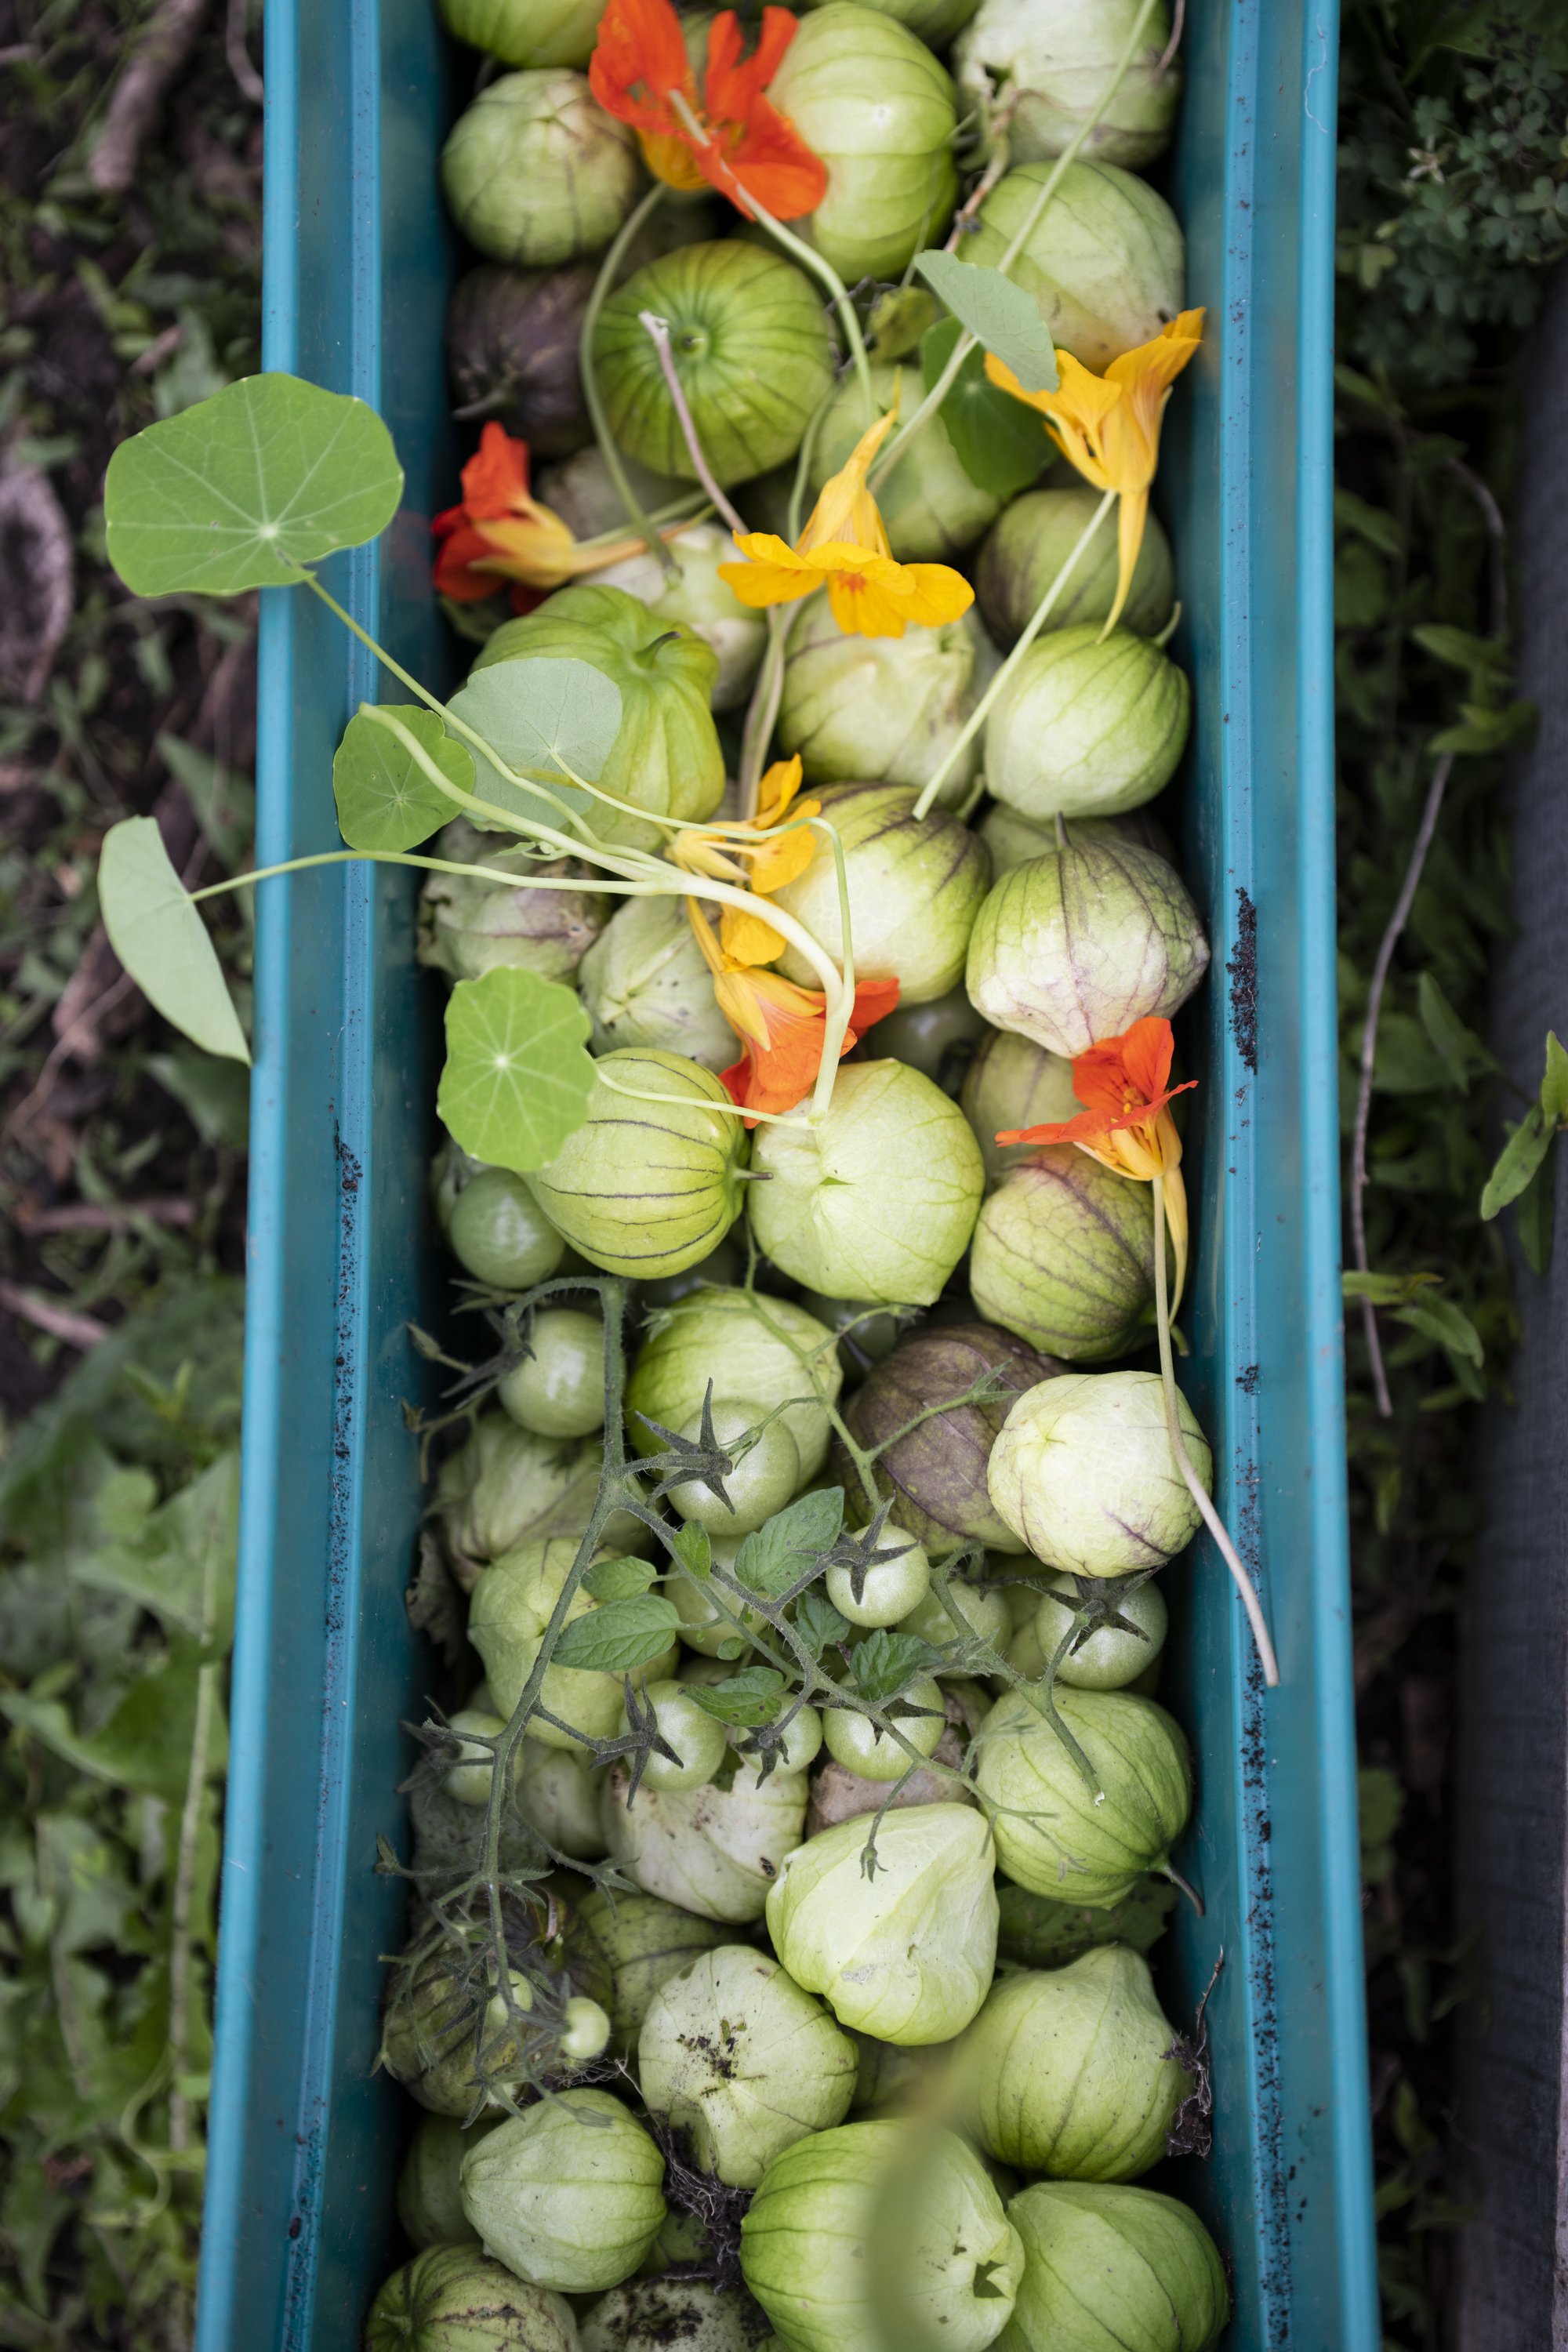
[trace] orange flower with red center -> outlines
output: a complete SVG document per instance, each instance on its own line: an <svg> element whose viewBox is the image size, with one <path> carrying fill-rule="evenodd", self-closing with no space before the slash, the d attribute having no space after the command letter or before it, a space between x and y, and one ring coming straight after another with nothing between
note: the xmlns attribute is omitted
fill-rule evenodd
<svg viewBox="0 0 1568 2352"><path fill-rule="evenodd" d="M1169 1081L1173 1057L1173 1034L1168 1020L1145 1016L1122 1035L1097 1043L1072 1062L1073 1093L1085 1108L1069 1120L997 1133L996 1141L1002 1145L1072 1143L1112 1171L1139 1181L1162 1178L1176 1265L1173 1312L1184 1287L1188 1242L1188 1221L1184 1186L1179 1171L1183 1147L1168 1107L1176 1095L1195 1086L1196 1080L1171 1088Z"/></svg>
<svg viewBox="0 0 1568 2352"><path fill-rule="evenodd" d="M594 95L608 113L636 129L648 169L667 184L689 192L710 184L752 219L757 207L784 221L815 211L826 193L826 168L764 94L794 37L797 20L785 7L765 6L757 47L745 58L736 14L725 9L709 26L706 69L700 91L677 12L668 0L609 0L588 72Z"/></svg>
<svg viewBox="0 0 1568 2352"><path fill-rule="evenodd" d="M714 994L722 1013L742 1042L742 1056L720 1076L733 1102L750 1112L787 1113L810 1093L819 1072L826 1039L826 997L822 992L803 988L725 950L694 899L687 901L691 928L713 978ZM858 987L840 1055L848 1051L865 1032L896 1007L900 987L896 980L867 982Z"/></svg>
<svg viewBox="0 0 1568 2352"><path fill-rule="evenodd" d="M434 573L436 590L458 602L475 602L492 594L502 581L513 582L512 601L517 611L529 611L549 591L638 551L645 543L639 534L611 541L579 542L559 515L531 498L528 446L492 420L484 425L479 451L462 469L463 501L435 518L431 528L440 545Z"/></svg>

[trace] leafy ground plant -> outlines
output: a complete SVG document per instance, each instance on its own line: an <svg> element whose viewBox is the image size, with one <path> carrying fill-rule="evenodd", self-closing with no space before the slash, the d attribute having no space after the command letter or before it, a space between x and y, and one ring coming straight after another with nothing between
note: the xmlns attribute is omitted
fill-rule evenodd
<svg viewBox="0 0 1568 2352"><path fill-rule="evenodd" d="M1541 299L1541 268L1568 250L1568 57L1558 11L1482 1L1429 13L1359 0L1346 13L1342 101L1336 614L1340 763L1341 922L1352 1526L1372 2074L1387 2343L1409 2352L1441 2342L1453 2229L1464 2217L1447 2185L1448 2015L1474 1989L1474 1954L1455 1942L1447 1801L1456 1602L1479 1533L1473 1472L1479 1406L1506 1391L1516 1318L1497 1213L1511 1202L1527 1263L1540 1266L1550 1245L1543 1176L1562 1109L1560 1050L1530 1045L1520 1066L1500 1071L1484 1042L1489 949L1510 927L1503 759L1532 722L1511 691L1506 515L1515 415L1507 370ZM1494 1100L1515 1133L1495 1171Z"/></svg>
<svg viewBox="0 0 1568 2352"><path fill-rule="evenodd" d="M180 2352L192 2341L213 1941L244 1219L245 1073L187 1046L124 979L101 927L93 870L102 833L131 814L151 819L192 886L236 868L248 854L254 698L250 610L195 596L132 602L103 561L101 482L114 443L255 369L259 294L259 90L243 6L181 9L186 35L149 66L146 36L172 12L145 0L21 0L0 14L0 2344L96 2352ZM238 913L215 926L215 949L244 1009L249 930Z"/></svg>

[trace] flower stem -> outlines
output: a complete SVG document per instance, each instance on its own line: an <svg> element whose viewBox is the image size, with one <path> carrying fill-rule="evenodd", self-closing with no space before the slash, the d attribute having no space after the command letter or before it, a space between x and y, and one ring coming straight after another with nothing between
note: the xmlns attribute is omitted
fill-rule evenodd
<svg viewBox="0 0 1568 2352"><path fill-rule="evenodd" d="M653 342L691 461L703 489L732 532L743 535L747 526L714 477L698 435L675 362L668 320L648 310L639 312L639 322Z"/></svg>
<svg viewBox="0 0 1568 2352"><path fill-rule="evenodd" d="M750 215L799 265L821 283L833 299L862 387L868 424L875 414L868 360L858 316L845 284L823 256L784 226L762 204L728 163L680 91L672 89L668 97L688 136L699 148L713 152L731 187L731 198L742 211Z"/></svg>
<svg viewBox="0 0 1568 2352"><path fill-rule="evenodd" d="M1002 276L1009 275L1058 189L1064 176L1103 117L1120 88L1157 0L1142 0L1116 62L1092 109L1053 165L1022 226L995 266ZM979 339L966 330L959 337L940 378L900 431L894 437L869 478L872 491L879 489L907 448L939 409Z"/></svg>
<svg viewBox="0 0 1568 2352"><path fill-rule="evenodd" d="M1280 1681L1278 1662L1258 1596L1218 1513L1193 1466L1181 1427L1173 1359L1165 1266L1165 1206L1163 1177L1157 1174L1152 1179L1154 1213L1153 1244L1157 1333L1168 1438L1176 1465L1224 1559L1245 1607L1267 1685L1274 1688Z"/></svg>
<svg viewBox="0 0 1568 2352"><path fill-rule="evenodd" d="M1003 688L1042 628L1091 541L1104 520L1119 493L1107 489L1095 511L1048 587L1015 646L999 667L934 774L924 787L913 811L916 819L923 819L962 754L982 728Z"/></svg>
<svg viewBox="0 0 1568 2352"><path fill-rule="evenodd" d="M601 455L629 522L640 532L669 580L679 578L679 566L637 498L609 426L597 379L593 347L601 311L633 240L661 203L666 190L657 181L629 216L606 252L584 315L579 344L579 364L584 400Z"/></svg>

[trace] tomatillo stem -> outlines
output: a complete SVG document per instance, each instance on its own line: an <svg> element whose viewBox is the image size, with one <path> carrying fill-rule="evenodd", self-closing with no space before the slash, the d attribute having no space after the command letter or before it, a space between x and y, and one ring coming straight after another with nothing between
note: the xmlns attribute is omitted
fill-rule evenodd
<svg viewBox="0 0 1568 2352"><path fill-rule="evenodd" d="M1154 1220L1153 1249L1157 1332L1168 1437L1176 1465L1228 1569L1245 1607L1268 1686L1277 1687L1280 1679L1276 1655L1257 1591L1190 1459L1180 1423L1172 1349L1165 1266L1165 1209L1163 1176L1152 1177Z"/></svg>

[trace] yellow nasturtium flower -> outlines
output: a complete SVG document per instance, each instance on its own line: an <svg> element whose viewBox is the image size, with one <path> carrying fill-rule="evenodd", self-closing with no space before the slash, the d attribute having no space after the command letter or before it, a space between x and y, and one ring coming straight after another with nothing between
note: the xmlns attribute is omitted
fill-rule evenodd
<svg viewBox="0 0 1568 2352"><path fill-rule="evenodd" d="M811 516L795 546L771 533L735 534L735 543L748 562L719 566L720 573L742 604L755 608L796 601L826 584L834 618L845 634L901 637L908 624L933 626L955 620L973 604L973 591L956 571L938 564L900 564L892 559L883 520L866 481L870 464L895 420L891 410L866 431L844 467L825 484Z"/></svg>
<svg viewBox="0 0 1568 2352"><path fill-rule="evenodd" d="M1117 357L1099 377L1066 352L1058 352L1060 383L1055 391L1026 391L1004 362L988 353L984 366L993 383L1043 414L1047 433L1076 469L1093 488L1118 492L1119 578L1116 599L1105 630L1113 627L1125 604L1144 532L1150 488L1157 468L1162 420L1173 382L1200 346L1205 312L1200 309L1182 312L1152 341Z"/></svg>

